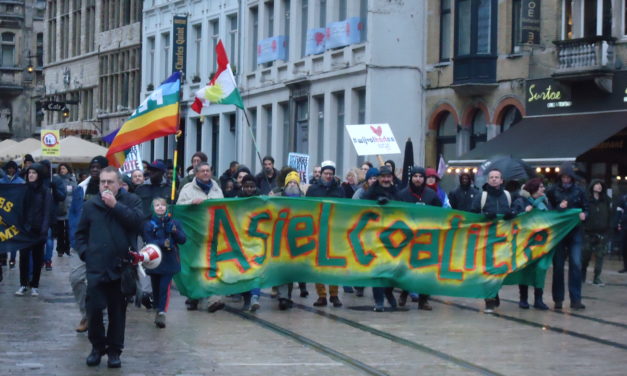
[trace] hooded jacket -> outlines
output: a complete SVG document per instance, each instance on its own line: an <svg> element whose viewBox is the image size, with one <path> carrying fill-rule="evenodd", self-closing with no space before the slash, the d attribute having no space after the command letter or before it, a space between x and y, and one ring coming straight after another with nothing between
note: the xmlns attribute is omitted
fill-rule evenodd
<svg viewBox="0 0 627 376"><path fill-rule="evenodd" d="M369 188L366 192L362 197L362 199L373 200L378 200L382 198L385 198L389 200L401 201L397 187L394 184L387 188L384 187L377 181L369 187Z"/></svg>
<svg viewBox="0 0 627 376"><path fill-rule="evenodd" d="M408 187L402 190L398 195L400 200L402 201L419 204L442 207L442 203L435 191L424 184L420 187L415 187L410 180Z"/></svg>
<svg viewBox="0 0 627 376"><path fill-rule="evenodd" d="M344 198L344 192L342 188L338 179L333 179L328 186L323 185L321 179L317 184L312 184L308 189L306 193L306 197L329 197Z"/></svg>
<svg viewBox="0 0 627 376"><path fill-rule="evenodd" d="M607 195L606 185L600 179L595 179L590 182L587 192L588 210L588 215L584 224L585 231L590 232L597 232L604 233L610 230L611 226L611 219L612 215L610 198ZM593 192L593 186L598 183L602 184L602 190L599 194L599 198L595 199Z"/></svg>
<svg viewBox="0 0 627 376"><path fill-rule="evenodd" d="M23 223L26 230L43 241L47 238L48 230L51 224L51 218L50 214L53 208L53 200L51 191L45 181L45 170L44 166L38 163L33 163L27 170L26 176L28 180L28 170L35 170L38 175L36 182L26 182L27 190L24 199L24 214Z"/></svg>
<svg viewBox="0 0 627 376"><path fill-rule="evenodd" d="M180 267L179 244L184 244L186 241L186 236L183 228L179 222L166 213L166 215L160 217L154 214L149 221L146 221L143 227L142 238L149 244L155 244L161 249L162 255L162 260L157 268L145 270L149 274L175 274L180 272ZM172 230L176 227L176 231Z"/></svg>
<svg viewBox="0 0 627 376"><path fill-rule="evenodd" d="M475 196L480 195L480 190L473 185L472 179L470 179L470 174L462 173L459 177L460 185L454 190L449 193L449 202L452 208L458 210L467 211L471 211L473 201ZM470 183L467 185L463 185L461 180L464 175L468 176Z"/></svg>
<svg viewBox="0 0 627 376"><path fill-rule="evenodd" d="M568 205L566 209L579 208L586 214L588 211L588 204L585 195L584 190L576 184L576 176L571 165L561 166L560 180L546 191L546 195L552 207L553 207L557 210L565 210L559 206L562 201L567 201ZM564 187L561 181L561 176L566 175L572 177L572 182L569 187Z"/></svg>
<svg viewBox="0 0 627 376"><path fill-rule="evenodd" d="M487 198L482 209L481 204L482 192L474 197L471 211L476 213L491 214L506 214L511 211L511 204L502 185L498 188L493 187L486 183L483 187L483 191L487 192Z"/></svg>

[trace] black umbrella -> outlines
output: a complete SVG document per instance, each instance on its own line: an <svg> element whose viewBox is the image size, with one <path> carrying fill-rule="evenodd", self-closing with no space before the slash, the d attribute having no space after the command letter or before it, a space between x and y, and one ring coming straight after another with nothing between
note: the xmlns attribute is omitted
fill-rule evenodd
<svg viewBox="0 0 627 376"><path fill-rule="evenodd" d="M413 143L409 137L405 145L403 164L402 174L402 186L405 187L408 185L410 178L411 170L414 164Z"/></svg>
<svg viewBox="0 0 627 376"><path fill-rule="evenodd" d="M515 180L517 181L530 179L531 177L535 176L535 172L532 167L520 159L509 156L497 156L499 157L494 157L483 163L480 167L479 175L483 178L476 182L477 186L482 186L490 170L495 169L500 170L504 181L510 181Z"/></svg>

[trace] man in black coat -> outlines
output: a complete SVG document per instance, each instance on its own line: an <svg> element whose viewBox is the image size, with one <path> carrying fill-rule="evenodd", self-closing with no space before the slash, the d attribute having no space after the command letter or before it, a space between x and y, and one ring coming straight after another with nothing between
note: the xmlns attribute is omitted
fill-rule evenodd
<svg viewBox="0 0 627 376"><path fill-rule="evenodd" d="M335 163L331 161L324 161L321 166L321 177L319 182L309 187L306 194L306 197L329 197L344 198L344 192L340 184L339 180L335 178ZM319 298L314 302L314 306L327 306L326 289L324 284L316 283L316 290ZM341 307L342 304L338 296L338 285L331 285L329 288L330 297L329 301L333 304L334 307Z"/></svg>
<svg viewBox="0 0 627 376"><path fill-rule="evenodd" d="M145 220L151 219L152 214L152 201L154 198L161 197L166 198L167 202L171 204L171 184L168 183L164 176L167 170L166 165L161 161L157 160L148 166L150 178L149 184L144 184L136 188L135 193L142 200L144 217Z"/></svg>
<svg viewBox="0 0 627 376"><path fill-rule="evenodd" d="M261 195L268 195L273 189L277 187L278 182L277 180L279 172L274 166L275 162L273 156L265 156L262 161L263 165L263 171L259 173L255 176L255 181Z"/></svg>
<svg viewBox="0 0 627 376"><path fill-rule="evenodd" d="M411 172L411 178L407 188L406 188L399 193L400 200L403 201L422 205L426 205L442 207L442 203L437 194L434 190L426 186L426 172L423 167L413 166ZM424 310L432 310L432 308L428 302L429 295L423 294L419 294L418 299L418 308ZM410 292L404 291L400 294L399 305L404 306Z"/></svg>
<svg viewBox="0 0 627 376"><path fill-rule="evenodd" d="M99 186L100 194L93 197L85 203L75 238L76 248L80 258L86 263L87 291L86 307L88 323L88 337L92 345L92 350L86 360L87 366L95 366L99 364L103 354L108 353L108 367L117 368L121 367L120 355L124 346L124 336L127 302L121 291L121 274L122 262L130 258L129 251L135 249L137 237L140 231L143 217L141 200L136 195L120 190L122 178L118 170L112 166L101 170ZM105 336L102 311L107 307L109 325Z"/></svg>
<svg viewBox="0 0 627 376"><path fill-rule="evenodd" d="M581 301L582 269L582 254L583 232L582 225L578 225L562 239L556 248L553 260L553 281L552 290L555 309L561 310L564 298L564 266L567 257L569 264L569 270L568 285L571 308L581 310L586 308ZM575 208L583 210L579 215L580 221L585 222L588 210L588 205L584 190L576 184L576 179L573 166L568 163L560 167L559 181L554 185L550 187L546 195L552 207L560 211Z"/></svg>
<svg viewBox="0 0 627 376"><path fill-rule="evenodd" d="M472 183L471 175L468 173L462 173L459 177L459 181L460 185L454 190L450 192L448 196L450 204L453 209L465 211L471 211L473 201L475 196L479 195L479 189L475 187Z"/></svg>
<svg viewBox="0 0 627 376"><path fill-rule="evenodd" d="M474 198L472 205L472 212L484 214L487 219L494 220L498 216L502 215L504 220L508 220L514 218L516 213L512 208L512 199L510 193L504 189L503 184L502 172L497 169L493 169L488 172L488 181L483 187L483 191ZM493 298L485 299L485 313L493 313L495 308L500 305L500 300L498 294Z"/></svg>

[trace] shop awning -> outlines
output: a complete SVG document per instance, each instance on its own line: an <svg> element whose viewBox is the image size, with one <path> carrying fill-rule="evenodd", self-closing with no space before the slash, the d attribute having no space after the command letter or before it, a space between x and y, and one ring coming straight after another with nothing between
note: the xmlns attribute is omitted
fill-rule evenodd
<svg viewBox="0 0 627 376"><path fill-rule="evenodd" d="M602 113L553 116L531 117L526 118L508 130L456 159L448 161L449 166L472 166L480 164L494 156L501 155L516 157L533 164L558 164L569 161L575 161L577 157L600 144L627 127L627 111L615 111Z"/></svg>

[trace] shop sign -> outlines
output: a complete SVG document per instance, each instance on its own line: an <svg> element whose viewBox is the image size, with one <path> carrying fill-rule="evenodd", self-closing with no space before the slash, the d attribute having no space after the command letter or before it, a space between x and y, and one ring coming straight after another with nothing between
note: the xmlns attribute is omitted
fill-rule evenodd
<svg viewBox="0 0 627 376"><path fill-rule="evenodd" d="M522 0L521 21L521 27L520 44L540 44L540 14L541 0Z"/></svg>
<svg viewBox="0 0 627 376"><path fill-rule="evenodd" d="M186 66L186 50L187 28L187 16L173 16L173 70L185 72Z"/></svg>

